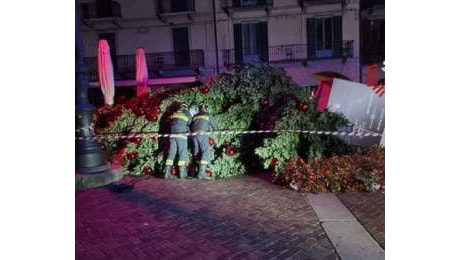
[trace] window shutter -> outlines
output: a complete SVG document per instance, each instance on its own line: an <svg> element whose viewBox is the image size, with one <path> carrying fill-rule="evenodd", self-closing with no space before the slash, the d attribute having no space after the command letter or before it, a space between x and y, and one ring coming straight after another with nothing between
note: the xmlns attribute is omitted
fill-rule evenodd
<svg viewBox="0 0 460 260"><path fill-rule="evenodd" d="M337 57L342 56L343 43L342 34L342 17L340 16L334 16L333 19L333 36L334 42L333 55Z"/></svg>
<svg viewBox="0 0 460 260"><path fill-rule="evenodd" d="M307 48L308 58L315 58L316 56L316 40L315 29L316 31L315 24L315 19L313 18L308 18L307 21Z"/></svg>
<svg viewBox="0 0 460 260"><path fill-rule="evenodd" d="M242 64L243 59L242 44L242 25L240 24L234 24L234 47L235 63L238 64Z"/></svg>
<svg viewBox="0 0 460 260"><path fill-rule="evenodd" d="M264 62L268 62L268 29L267 22L261 22L257 24L258 40L258 49L260 56L260 60Z"/></svg>
<svg viewBox="0 0 460 260"><path fill-rule="evenodd" d="M265 5L266 4L266 0L257 0L257 4L260 5Z"/></svg>

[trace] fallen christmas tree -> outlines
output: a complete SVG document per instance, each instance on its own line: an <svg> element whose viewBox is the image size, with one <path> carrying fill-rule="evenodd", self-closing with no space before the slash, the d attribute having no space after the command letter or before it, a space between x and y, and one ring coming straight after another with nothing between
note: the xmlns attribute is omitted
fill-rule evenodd
<svg viewBox="0 0 460 260"><path fill-rule="evenodd" d="M279 129L299 129L335 131L339 128L348 124L347 120L340 114L326 112L320 113L315 110L315 101L310 92L302 88L290 87L288 79L283 69L260 64L251 64L227 74L222 74L206 82L201 87L160 93L149 93L131 100L124 104L99 108L95 113L97 134L114 133L125 134L147 132L167 133L169 128L169 118L178 102L187 103L192 110L196 109L199 103L204 102L213 116L220 130L256 130ZM328 136L284 133L280 134L250 135L250 136L232 134L212 135L209 142L212 147L213 157L208 174L217 179L247 174L263 167L273 169L278 176L293 158L301 158L307 162L337 154L347 154L353 149L339 138ZM123 165L124 173L128 175L162 175L168 143L168 138L132 138L130 139L103 139L102 144L109 160Z"/></svg>

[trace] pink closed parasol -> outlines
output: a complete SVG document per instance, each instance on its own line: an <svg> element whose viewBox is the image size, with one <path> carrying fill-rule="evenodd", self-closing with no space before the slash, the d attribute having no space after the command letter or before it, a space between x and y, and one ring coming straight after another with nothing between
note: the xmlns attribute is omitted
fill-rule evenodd
<svg viewBox="0 0 460 260"><path fill-rule="evenodd" d="M140 96L146 93L147 93L148 85L148 73L146 60L145 53L143 48L140 48L136 49L136 82L137 96Z"/></svg>
<svg viewBox="0 0 460 260"><path fill-rule="evenodd" d="M99 81L101 88L101 90L104 96L104 100L106 105L113 105L114 101L115 87L113 67L111 58L110 53L110 47L105 39L100 39L98 47L98 71Z"/></svg>

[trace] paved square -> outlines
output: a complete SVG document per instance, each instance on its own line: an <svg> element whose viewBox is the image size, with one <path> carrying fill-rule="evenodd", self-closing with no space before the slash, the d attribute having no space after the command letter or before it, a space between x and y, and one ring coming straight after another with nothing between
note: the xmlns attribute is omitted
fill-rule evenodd
<svg viewBox="0 0 460 260"><path fill-rule="evenodd" d="M76 259L338 259L337 255L309 204L301 193L274 185L254 176L244 176L222 181L213 181L209 182L193 180L164 181L163 179L149 178L138 182L132 192L124 193L113 193L104 188L89 190L76 193Z"/></svg>
<svg viewBox="0 0 460 260"><path fill-rule="evenodd" d="M359 192L354 192L352 193L348 193L338 194L337 196L343 203L356 217L359 221L374 238L378 242L382 248L385 248L385 194L378 192L373 193Z"/></svg>

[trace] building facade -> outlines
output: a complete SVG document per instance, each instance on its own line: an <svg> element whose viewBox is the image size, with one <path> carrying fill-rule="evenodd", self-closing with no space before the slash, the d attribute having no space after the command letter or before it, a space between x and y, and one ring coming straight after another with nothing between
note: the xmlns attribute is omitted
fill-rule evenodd
<svg viewBox="0 0 460 260"><path fill-rule="evenodd" d="M361 0L117 0L80 0L80 14L82 18L86 62L89 66L91 79L97 82L97 53L98 39L105 38L110 44L117 84L125 80L134 80L135 49L142 46L145 50L150 78L172 77L193 75L200 79L228 70L234 65L258 61L284 67L291 78L294 85L306 86L315 84L314 73L324 71L333 71L344 75L354 81L360 81L362 51L360 30ZM215 21L214 14L213 1L215 5Z"/></svg>

